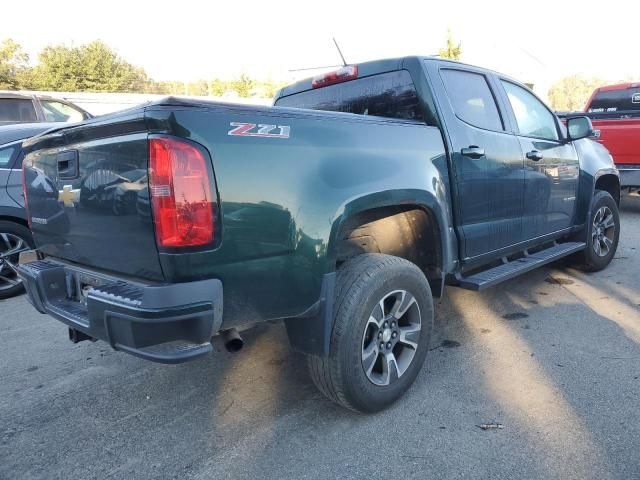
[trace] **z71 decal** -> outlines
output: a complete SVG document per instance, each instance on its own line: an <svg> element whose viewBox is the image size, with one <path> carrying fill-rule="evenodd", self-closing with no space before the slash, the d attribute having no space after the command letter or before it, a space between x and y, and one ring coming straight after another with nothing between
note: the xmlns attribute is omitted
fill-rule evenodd
<svg viewBox="0 0 640 480"><path fill-rule="evenodd" d="M247 123L231 122L230 125L234 128L228 132L228 135L235 136L263 137L268 138L282 138L286 139L289 138L290 132L290 126L277 125L259 124Z"/></svg>

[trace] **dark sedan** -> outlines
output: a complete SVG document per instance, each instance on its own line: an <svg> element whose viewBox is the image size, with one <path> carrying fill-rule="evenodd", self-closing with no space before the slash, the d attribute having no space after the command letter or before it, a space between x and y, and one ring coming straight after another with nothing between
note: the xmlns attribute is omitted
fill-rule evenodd
<svg viewBox="0 0 640 480"><path fill-rule="evenodd" d="M59 123L24 123L11 125L0 126L0 299L8 298L23 291L22 285L14 270L13 265L18 259L19 251L33 246L33 241L28 226L22 190L22 175L21 168L23 156L22 145L24 140L54 127L60 127Z"/></svg>

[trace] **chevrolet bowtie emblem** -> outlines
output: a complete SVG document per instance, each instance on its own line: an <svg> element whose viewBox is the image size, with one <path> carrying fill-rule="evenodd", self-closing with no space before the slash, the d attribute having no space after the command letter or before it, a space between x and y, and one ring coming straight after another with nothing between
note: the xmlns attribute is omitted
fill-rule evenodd
<svg viewBox="0 0 640 480"><path fill-rule="evenodd" d="M63 202L65 207L75 207L75 204L78 200L79 195L80 191L79 189L73 189L71 185L65 185L62 190L59 191L58 201Z"/></svg>

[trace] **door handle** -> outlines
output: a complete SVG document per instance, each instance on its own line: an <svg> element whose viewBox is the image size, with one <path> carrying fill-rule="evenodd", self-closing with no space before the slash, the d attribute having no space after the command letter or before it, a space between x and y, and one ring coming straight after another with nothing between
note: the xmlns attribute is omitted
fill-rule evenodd
<svg viewBox="0 0 640 480"><path fill-rule="evenodd" d="M69 180L76 179L79 175L79 169L78 152L75 150L60 153L57 157L58 178L61 180Z"/></svg>
<svg viewBox="0 0 640 480"><path fill-rule="evenodd" d="M543 154L536 150L532 150L526 154L526 158L533 161L539 161L543 159Z"/></svg>
<svg viewBox="0 0 640 480"><path fill-rule="evenodd" d="M472 145L467 148L462 148L461 153L464 156L474 159L478 159L485 156L485 150L475 145Z"/></svg>

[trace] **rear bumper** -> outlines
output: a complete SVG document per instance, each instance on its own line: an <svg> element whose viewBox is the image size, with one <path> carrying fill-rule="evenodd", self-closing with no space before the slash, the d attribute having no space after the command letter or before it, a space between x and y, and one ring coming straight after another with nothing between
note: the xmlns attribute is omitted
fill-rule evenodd
<svg viewBox="0 0 640 480"><path fill-rule="evenodd" d="M621 188L632 187L640 187L640 165L616 165L619 171L620 177Z"/></svg>
<svg viewBox="0 0 640 480"><path fill-rule="evenodd" d="M93 338L107 342L114 348L158 363L179 363L188 361L210 352L212 348L210 339L219 330L222 320L222 283L215 279L175 284L144 284L98 274L48 259L19 265L18 272L24 282L29 300L39 312L49 314L72 328ZM94 283L86 295L86 304L69 298L78 284L78 279Z"/></svg>

